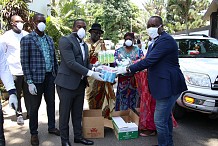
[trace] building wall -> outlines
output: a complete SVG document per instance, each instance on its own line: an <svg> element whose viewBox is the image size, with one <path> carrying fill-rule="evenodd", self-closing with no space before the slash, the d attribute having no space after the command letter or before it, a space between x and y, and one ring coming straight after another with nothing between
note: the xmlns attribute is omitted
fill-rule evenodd
<svg viewBox="0 0 218 146"><path fill-rule="evenodd" d="M45 15L46 16L50 16L50 9L51 1L49 0L32 0L32 2L27 4L30 6L28 6L29 10L39 13L41 13Z"/></svg>

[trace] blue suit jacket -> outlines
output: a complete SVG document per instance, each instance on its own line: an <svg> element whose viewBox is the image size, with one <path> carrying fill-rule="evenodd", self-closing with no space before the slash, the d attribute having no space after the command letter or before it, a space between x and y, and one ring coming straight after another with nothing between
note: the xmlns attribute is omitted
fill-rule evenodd
<svg viewBox="0 0 218 146"><path fill-rule="evenodd" d="M44 58L43 51L37 38L37 35L34 31L29 34L25 36L21 39L21 51L20 55L21 59L21 63L24 74L26 80L31 80L35 83L41 83L43 82L45 78L46 68L45 60ZM46 34L46 38L49 46L50 51L51 61L53 69L52 70L53 75L55 76L58 68L58 66L55 53L54 43L52 39L52 38L47 35Z"/></svg>
<svg viewBox="0 0 218 146"><path fill-rule="evenodd" d="M151 45L150 45L147 53L146 58L135 64L130 66L130 69L133 73L144 69L148 69L148 78L149 88L152 95L155 99L160 99L165 98L181 93L186 90L187 90L187 88L184 77L180 69L179 63L178 60L178 47L175 40L168 34L166 32L162 32L158 39L154 42L153 46Z"/></svg>

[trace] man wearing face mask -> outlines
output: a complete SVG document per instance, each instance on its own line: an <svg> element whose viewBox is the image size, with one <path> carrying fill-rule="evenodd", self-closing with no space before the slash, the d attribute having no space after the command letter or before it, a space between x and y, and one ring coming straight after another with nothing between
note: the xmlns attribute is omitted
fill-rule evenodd
<svg viewBox="0 0 218 146"><path fill-rule="evenodd" d="M174 146L173 142L172 133L173 127L171 111L177 99L183 91L187 90L185 80L180 68L178 60L178 47L175 40L168 34L163 30L163 25L162 18L158 16L152 16L148 21L147 26L147 30L148 34L152 40L152 45L149 46L146 58L135 64L126 67L122 67L118 69L118 74L128 72L134 73L140 71L144 69L148 69L148 82L151 95L155 98L156 102L154 118L155 123L158 135L158 146Z"/></svg>
<svg viewBox="0 0 218 146"><path fill-rule="evenodd" d="M16 112L17 120L17 124L22 125L24 124L23 115L22 116L21 97L22 97L21 94L23 93L25 104L25 105L27 112L27 117L28 119L29 111L29 99L26 93L29 91L26 91L27 87L27 85L24 81L24 77L20 61L20 42L21 38L27 35L29 33L25 31L24 32L23 27L24 23L21 17L17 15L15 15L11 17L11 25L12 29L8 31L7 31L1 36L0 40L0 44L4 50L11 74L13 75L14 80L17 91L18 105L17 114Z"/></svg>
<svg viewBox="0 0 218 146"><path fill-rule="evenodd" d="M112 84L108 82L103 82L93 79L95 78L89 77L88 78L89 87L86 88L86 95L90 109L102 109L103 115L105 118L109 118L111 112L113 111L114 107L115 93L114 93ZM89 39L86 40L89 50L89 55L90 63L97 67L97 68L94 70L100 69L101 66L98 67L96 66L100 63L98 63L98 55L100 51L106 51L106 49L104 41L101 37L101 36L104 32L105 31L101 30L101 25L97 23L94 23L89 31L90 35L91 35Z"/></svg>
<svg viewBox="0 0 218 146"><path fill-rule="evenodd" d="M59 42L59 46L61 57L61 61L57 76L55 82L57 85L57 91L60 99L59 114L59 124L61 136L61 140L62 146L71 146L69 139L69 119L71 114L74 133L74 143L81 143L87 145L92 145L95 143L82 137L82 128L81 124L84 99L85 89L87 85L87 76L90 76L99 81L104 81L101 77L102 73L92 71L92 66L90 63L88 56L88 46L83 40L85 36L86 24L83 19L78 19L74 21L73 27L73 31L70 35L62 37Z"/></svg>
<svg viewBox="0 0 218 146"><path fill-rule="evenodd" d="M57 61L55 53L54 43L51 37L45 34L46 22L45 18L43 14L34 14L33 19L34 31L27 35L21 39L21 63L25 78L26 83L27 82L28 86L30 101L30 116L29 125L31 136L31 145L39 145L38 133L37 128L38 130L38 110L41 104L42 94L44 94L44 98L47 106L48 124L48 133L53 134L59 136L60 132L55 126L55 86L54 81L58 67Z"/></svg>

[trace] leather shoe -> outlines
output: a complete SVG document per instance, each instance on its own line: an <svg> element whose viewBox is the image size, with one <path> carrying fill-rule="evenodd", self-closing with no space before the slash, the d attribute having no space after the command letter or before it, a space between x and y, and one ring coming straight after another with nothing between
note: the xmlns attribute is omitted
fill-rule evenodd
<svg viewBox="0 0 218 146"><path fill-rule="evenodd" d="M50 134L54 134L55 135L60 136L60 131L56 128L54 129L52 129L48 131Z"/></svg>
<svg viewBox="0 0 218 146"><path fill-rule="evenodd" d="M93 141L83 138L78 138L80 139L74 138L74 143L81 143L85 145L93 145L95 143Z"/></svg>
<svg viewBox="0 0 218 146"><path fill-rule="evenodd" d="M151 145L154 146L159 146L157 145Z"/></svg>
<svg viewBox="0 0 218 146"><path fill-rule="evenodd" d="M71 143L68 141L64 142L62 142L62 146L71 146Z"/></svg>
<svg viewBox="0 0 218 146"><path fill-rule="evenodd" d="M31 135L31 145L36 146L40 145L39 144L39 142L38 135Z"/></svg>

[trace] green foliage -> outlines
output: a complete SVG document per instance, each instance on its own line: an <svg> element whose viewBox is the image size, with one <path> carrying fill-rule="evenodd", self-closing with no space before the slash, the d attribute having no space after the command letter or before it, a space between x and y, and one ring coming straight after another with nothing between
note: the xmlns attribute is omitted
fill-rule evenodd
<svg viewBox="0 0 218 146"><path fill-rule="evenodd" d="M130 31L131 23L132 11L130 5L130 1L128 0L113 0L107 1L109 0L104 0L103 5L104 12L103 13L103 24L105 32L104 34L104 38L106 38L111 39L114 43L118 42L118 40L123 38L124 33L125 33L128 31Z"/></svg>
<svg viewBox="0 0 218 146"><path fill-rule="evenodd" d="M22 16L21 17L26 23L28 20L29 13L28 8L26 2L23 0L9 0L5 5L2 10L3 20L5 21L6 25L6 29L9 29L11 18L11 16L16 15Z"/></svg>
<svg viewBox="0 0 218 146"><path fill-rule="evenodd" d="M169 27L169 31L172 33L179 31L184 30L188 33L189 28L190 29L202 27L206 25L206 21L202 19L203 15L202 16L202 11L207 9L209 4L208 0L169 0L168 2L167 9L168 13L167 14L167 22L168 22L167 26Z"/></svg>

